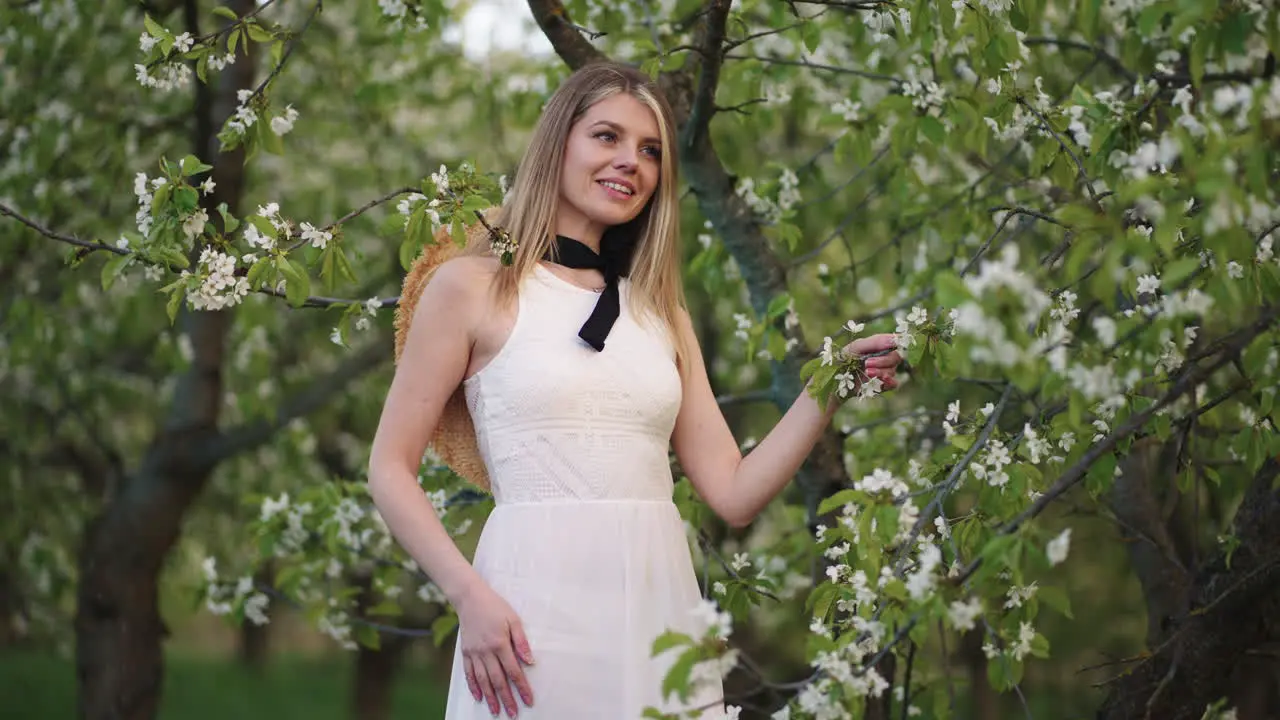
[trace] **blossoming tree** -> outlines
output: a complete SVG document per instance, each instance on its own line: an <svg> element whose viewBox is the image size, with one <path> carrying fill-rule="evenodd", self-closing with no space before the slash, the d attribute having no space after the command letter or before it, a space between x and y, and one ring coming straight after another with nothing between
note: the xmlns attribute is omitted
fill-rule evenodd
<svg viewBox="0 0 1280 720"><path fill-rule="evenodd" d="M606 57L637 63L661 80L678 115L689 243L687 277L720 361L712 365L727 408L789 403L808 381L820 396L836 393L849 401L789 492L746 536L723 532L682 482L677 495L705 563L709 637L656 637L653 651L677 656L664 690L680 694L712 674L730 673L728 704L778 718L952 716L958 709L949 648L975 641L988 686L1031 714L1022 686L1028 667L1057 647L1042 630L1090 602L1066 590L1079 531L1065 511L1105 520L1123 545L1147 611L1146 648L1105 685L1101 718L1262 717L1280 701L1250 651L1280 641L1280 503L1275 416L1280 265L1273 245L1280 220L1276 197L1280 14L1270 3L1133 0L890 2L886 0L666 0L662 3L530 0L528 8L558 57L544 69L512 68L503 76L512 126L527 125L542 91L566 70ZM147 303L158 289L194 344L233 311L258 324L286 305L322 318L336 348L367 338L396 299L353 292L377 261L351 226L378 214L402 268L428 243L447 240L502 195L503 159L476 153L325 223L293 215L265 189L255 212L218 195L244 164L287 162L309 115L287 104L290 54L309 46L319 2L292 4L219 8L220 31L180 32L158 12L145 20L133 77L148 90L219 86L224 110L196 154L176 153L135 184L137 232L69 236L7 204L2 209L41 235L75 245L107 282L151 273ZM228 571L213 557L205 563L207 608L242 622L264 622L268 595L299 605L339 644L377 643L408 605L441 606L441 594L392 543L356 479L267 495L246 535L280 570L269 584L247 581L253 561ZM454 10L448 2L386 0L345 22L428 53ZM849 333L895 331L910 379L890 397L859 381L858 359L838 355ZM487 504L427 457L421 481L449 527L462 538L482 519ZM776 678L742 645L735 621L768 619L802 670ZM81 560L81 643L91 640L102 584L91 583L99 556ZM215 83L243 67L246 48L262 53L260 82ZM330 581L352 565L371 575L364 599ZM398 630L448 641L457 618L443 607L430 627ZM241 447L211 409L198 420L218 447ZM204 480L175 483L187 503ZM151 481L144 472L124 484L133 491ZM267 423L315 409L312 401Z"/></svg>

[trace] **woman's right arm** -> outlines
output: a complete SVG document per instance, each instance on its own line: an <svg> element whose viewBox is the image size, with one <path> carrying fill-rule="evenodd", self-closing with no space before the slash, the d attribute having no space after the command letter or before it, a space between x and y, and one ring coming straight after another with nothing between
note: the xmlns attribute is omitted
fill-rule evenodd
<svg viewBox="0 0 1280 720"><path fill-rule="evenodd" d="M473 291L476 268L455 261L442 263L421 293L372 443L368 471L369 489L374 503L398 542L454 604L463 598L468 588L480 579L446 531L416 479L429 437L434 433L445 404L462 381L469 362L478 301L484 301L484 295Z"/></svg>
<svg viewBox="0 0 1280 720"><path fill-rule="evenodd" d="M487 585L456 546L416 479L429 437L434 433L447 400L463 381L469 362L476 329L488 310L492 269L480 258L463 257L442 263L426 286L418 301L372 444L368 473L371 498L395 539L441 590L458 612L467 637L462 639L468 685L474 697L487 700L493 713L497 714L499 699L514 718L515 706L509 683L513 683L528 705L533 697L519 662L532 663L532 656L518 619L507 603Z"/></svg>

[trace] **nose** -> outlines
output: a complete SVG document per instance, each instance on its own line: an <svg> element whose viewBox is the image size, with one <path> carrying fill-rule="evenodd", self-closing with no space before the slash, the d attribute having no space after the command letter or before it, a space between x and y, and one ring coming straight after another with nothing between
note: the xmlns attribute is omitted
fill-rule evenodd
<svg viewBox="0 0 1280 720"><path fill-rule="evenodd" d="M638 155L639 149L635 148L619 143L617 149L613 163L614 169L630 172L634 172L638 166Z"/></svg>

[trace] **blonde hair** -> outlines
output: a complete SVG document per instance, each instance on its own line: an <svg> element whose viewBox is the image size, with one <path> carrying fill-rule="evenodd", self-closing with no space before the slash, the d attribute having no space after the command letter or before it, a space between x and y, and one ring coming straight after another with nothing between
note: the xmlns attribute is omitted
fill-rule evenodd
<svg viewBox="0 0 1280 720"><path fill-rule="evenodd" d="M630 308L635 315L652 314L664 327L674 347L678 364L683 367L687 349L677 328L679 312L686 307L680 273L678 176L675 159L677 138L669 104L655 83L641 71L616 63L595 63L575 71L550 97L537 123L504 205L486 215L490 222L507 230L518 245L511 266L499 269L493 288L499 302L511 302L521 281L547 253L554 254L555 218L559 200L565 148L572 127L594 104L619 93L627 93L648 107L657 118L662 147L658 185L644 209L632 221L606 229L605 235L612 243L621 237L636 243L630 270ZM490 253L488 233L474 233L465 253L472 254Z"/></svg>

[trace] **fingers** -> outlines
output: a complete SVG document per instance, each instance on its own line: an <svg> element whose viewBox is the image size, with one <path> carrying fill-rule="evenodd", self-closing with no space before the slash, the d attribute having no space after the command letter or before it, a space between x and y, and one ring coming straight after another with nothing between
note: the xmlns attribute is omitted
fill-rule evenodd
<svg viewBox="0 0 1280 720"><path fill-rule="evenodd" d="M473 665L472 660L468 657L464 657L465 676L468 689L475 700L479 702L483 700L483 695Z"/></svg>
<svg viewBox="0 0 1280 720"><path fill-rule="evenodd" d="M526 706L531 706L533 701L531 688L516 656L508 647L498 654L498 658L509 682L514 685L522 700Z"/></svg>
<svg viewBox="0 0 1280 720"><path fill-rule="evenodd" d="M498 698L510 717L516 717L517 706L511 690L510 680L498 655L491 653L485 653L484 662L489 677ZM496 715L495 705L491 703L490 710Z"/></svg>
<svg viewBox="0 0 1280 720"><path fill-rule="evenodd" d="M517 619L510 622L510 632L512 643L518 658L526 664L530 665L534 664L534 658L527 637L524 632L522 625Z"/></svg>
<svg viewBox="0 0 1280 720"><path fill-rule="evenodd" d="M520 662L530 665L534 664L534 658L527 638L519 621L514 619L510 625L511 645L515 653L511 661L516 673L509 673L515 683L526 705L533 705L533 695L531 687L523 670L519 665Z"/></svg>
<svg viewBox="0 0 1280 720"><path fill-rule="evenodd" d="M901 356L895 352L887 355L867 358L863 361L864 365L867 369L880 368L893 368L901 362Z"/></svg>
<svg viewBox="0 0 1280 720"><path fill-rule="evenodd" d="M896 349L897 345L896 335L890 333L879 334L857 339L851 342L847 347L851 352L861 355L867 355L888 350Z"/></svg>
<svg viewBox="0 0 1280 720"><path fill-rule="evenodd" d="M495 682L490 676L489 667L479 655L469 659L484 699L488 706L492 716L498 716L500 709L498 694L495 687Z"/></svg>

